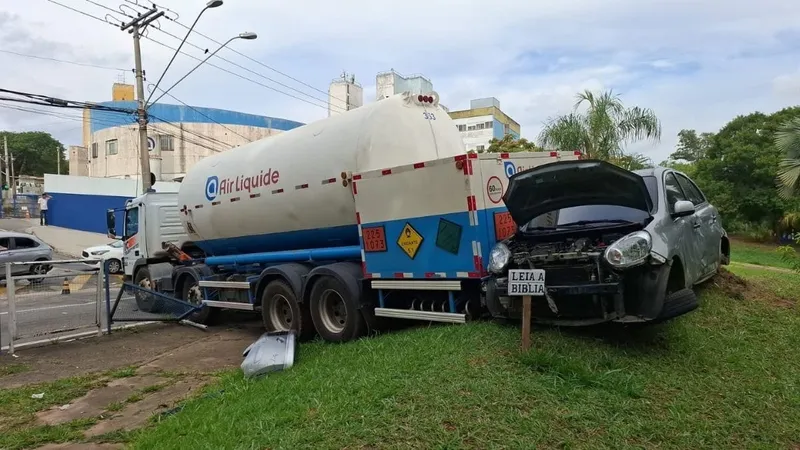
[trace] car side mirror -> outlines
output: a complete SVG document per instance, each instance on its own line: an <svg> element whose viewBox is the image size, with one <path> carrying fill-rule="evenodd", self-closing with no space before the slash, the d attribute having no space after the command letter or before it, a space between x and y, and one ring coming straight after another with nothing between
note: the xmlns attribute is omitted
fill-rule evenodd
<svg viewBox="0 0 800 450"><path fill-rule="evenodd" d="M106 214L107 226L107 237L114 239L118 239L118 236L116 236L116 228L115 211L112 209L108 210Z"/></svg>
<svg viewBox="0 0 800 450"><path fill-rule="evenodd" d="M685 217L693 215L695 213L695 209L694 204L690 201L683 200L675 202L673 209L672 217L675 218Z"/></svg>

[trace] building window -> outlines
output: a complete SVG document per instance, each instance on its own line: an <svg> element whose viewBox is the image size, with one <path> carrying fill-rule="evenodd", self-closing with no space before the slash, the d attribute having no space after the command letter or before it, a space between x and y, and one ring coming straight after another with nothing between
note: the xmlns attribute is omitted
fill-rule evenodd
<svg viewBox="0 0 800 450"><path fill-rule="evenodd" d="M485 150L485 146L483 145L479 145L475 147L478 152L483 152Z"/></svg>
<svg viewBox="0 0 800 450"><path fill-rule="evenodd" d="M161 151L174 151L174 143L172 135L159 135L159 147Z"/></svg>
<svg viewBox="0 0 800 450"><path fill-rule="evenodd" d="M114 155L118 154L118 150L117 145L118 142L116 138L112 140L108 140L105 142L106 148L106 155Z"/></svg>
<svg viewBox="0 0 800 450"><path fill-rule="evenodd" d="M457 127L460 132L464 132L467 131L467 126L463 124L461 124L457 125Z"/></svg>
<svg viewBox="0 0 800 450"><path fill-rule="evenodd" d="M92 143L91 146L92 158L98 158L98 143L94 142L96 143Z"/></svg>
<svg viewBox="0 0 800 450"><path fill-rule="evenodd" d="M485 122L485 124L484 124L486 129L492 129L493 127L493 122L489 121L491 122Z"/></svg>

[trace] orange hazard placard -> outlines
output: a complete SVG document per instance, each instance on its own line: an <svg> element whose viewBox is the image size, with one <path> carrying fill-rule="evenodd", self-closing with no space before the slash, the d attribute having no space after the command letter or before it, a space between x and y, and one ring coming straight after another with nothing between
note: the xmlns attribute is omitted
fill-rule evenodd
<svg viewBox="0 0 800 450"><path fill-rule="evenodd" d="M498 212L494 213L494 220L496 240L500 241L509 237L515 234L517 227L516 223L513 220L509 212L505 211L506 212Z"/></svg>
<svg viewBox="0 0 800 450"><path fill-rule="evenodd" d="M365 252L383 252L387 251L387 246L385 234L385 230L383 226L377 226L375 227L362 228L362 233L364 249Z"/></svg>

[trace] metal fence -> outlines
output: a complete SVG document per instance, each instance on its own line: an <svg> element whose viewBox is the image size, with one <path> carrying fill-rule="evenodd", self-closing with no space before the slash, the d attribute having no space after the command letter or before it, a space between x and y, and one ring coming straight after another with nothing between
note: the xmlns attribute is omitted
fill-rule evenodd
<svg viewBox="0 0 800 450"><path fill-rule="evenodd" d="M39 195L19 194L18 195L0 199L0 218L38 218L40 215L40 210L38 204Z"/></svg>
<svg viewBox="0 0 800 450"><path fill-rule="evenodd" d="M0 296L0 348L6 349L13 354L15 347L38 345L45 342L56 342L95 334L102 335L107 316L105 309L105 277L102 270L80 265L84 261L76 260L48 262L48 272L43 275L30 275L28 269L32 263L6 263L4 269L5 295Z"/></svg>

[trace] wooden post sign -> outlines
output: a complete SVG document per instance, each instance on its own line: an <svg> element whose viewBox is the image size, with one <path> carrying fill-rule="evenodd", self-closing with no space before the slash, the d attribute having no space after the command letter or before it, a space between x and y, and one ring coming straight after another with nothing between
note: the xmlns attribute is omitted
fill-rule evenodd
<svg viewBox="0 0 800 450"><path fill-rule="evenodd" d="M522 348L525 352L530 349L531 319L531 296L545 296L545 271L541 269L515 269L509 270L508 283L508 296L523 296L522 341Z"/></svg>

